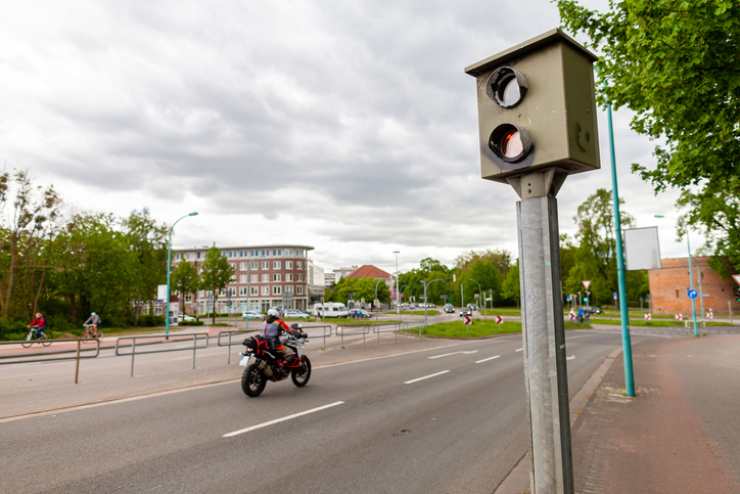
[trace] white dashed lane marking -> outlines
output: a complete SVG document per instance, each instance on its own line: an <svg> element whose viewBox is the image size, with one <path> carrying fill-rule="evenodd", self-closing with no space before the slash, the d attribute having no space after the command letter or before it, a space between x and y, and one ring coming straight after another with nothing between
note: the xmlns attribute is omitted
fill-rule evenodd
<svg viewBox="0 0 740 494"><path fill-rule="evenodd" d="M263 428L299 417L334 407L344 404L343 400L332 403L308 410L265 422L252 426L238 430L223 434L222 438L229 438L255 430Z"/></svg>
<svg viewBox="0 0 740 494"><path fill-rule="evenodd" d="M414 383L428 379L445 374L450 372L449 370L445 370L439 372L424 376L406 381L404 381L404 384L410 384Z"/></svg>
<svg viewBox="0 0 740 494"><path fill-rule="evenodd" d="M500 355L496 355L490 357L475 361L476 364L484 363L485 362L500 358Z"/></svg>

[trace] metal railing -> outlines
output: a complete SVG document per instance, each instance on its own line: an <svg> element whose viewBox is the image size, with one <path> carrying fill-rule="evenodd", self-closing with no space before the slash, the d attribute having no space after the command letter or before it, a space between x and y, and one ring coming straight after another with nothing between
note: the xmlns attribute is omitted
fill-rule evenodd
<svg viewBox="0 0 740 494"><path fill-rule="evenodd" d="M100 341L96 339L68 338L55 339L47 340L48 348L53 348L53 344L74 342L76 344L65 350L33 351L28 352L22 351L16 354L0 354L0 365L20 364L24 363L45 362L71 360L75 360L75 376L74 380L75 384L79 384L80 359L86 359L97 358L100 354ZM27 350L21 346L22 341L1 341L0 346L17 346ZM94 348L84 348L82 343L94 343ZM90 352L94 350L94 354L85 354L82 352ZM61 356L57 355L73 354L75 355Z"/></svg>
<svg viewBox="0 0 740 494"><path fill-rule="evenodd" d="M197 350L207 348L209 344L209 336L208 332L194 332L192 333L181 333L170 335L168 339L165 334L153 335L143 335L119 337L116 341L115 348L115 356L131 356L131 377L134 377L135 359L136 355L184 351L193 351L192 364L192 368L196 369L196 354ZM173 348L148 349L143 351L137 351L137 340L161 340L153 342L145 343L146 346L155 345L177 344L192 341L192 346L188 346ZM122 352L121 349L130 348L130 352ZM131 343L125 345L121 343L125 341L131 341Z"/></svg>

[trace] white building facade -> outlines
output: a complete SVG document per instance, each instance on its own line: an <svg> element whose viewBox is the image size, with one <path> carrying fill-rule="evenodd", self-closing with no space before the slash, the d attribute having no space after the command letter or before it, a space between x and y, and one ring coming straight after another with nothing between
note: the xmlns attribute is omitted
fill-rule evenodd
<svg viewBox="0 0 740 494"><path fill-rule="evenodd" d="M222 254L234 268L235 274L230 283L220 291L216 300L215 309L216 313L234 313L246 310L256 310L264 313L272 307L306 310L309 306L309 288L314 266L308 254L314 247L302 245L266 245L262 246L219 247ZM213 294L206 290L201 290L194 294L185 294L186 313L210 313L213 309ZM208 247L173 250L173 267L184 260L194 264L200 272Z"/></svg>

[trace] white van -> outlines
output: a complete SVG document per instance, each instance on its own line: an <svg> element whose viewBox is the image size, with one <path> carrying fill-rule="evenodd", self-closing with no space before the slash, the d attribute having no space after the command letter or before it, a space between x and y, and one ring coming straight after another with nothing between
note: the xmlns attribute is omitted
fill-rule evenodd
<svg viewBox="0 0 740 494"><path fill-rule="evenodd" d="M323 304L319 303L313 305L313 315L317 317L334 318L347 317L349 313L347 307L342 303L338 303L328 302Z"/></svg>

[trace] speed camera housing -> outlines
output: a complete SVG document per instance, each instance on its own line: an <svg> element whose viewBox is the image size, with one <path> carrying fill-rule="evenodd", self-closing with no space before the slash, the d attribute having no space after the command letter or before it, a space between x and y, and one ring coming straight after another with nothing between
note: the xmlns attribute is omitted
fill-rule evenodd
<svg viewBox="0 0 740 494"><path fill-rule="evenodd" d="M476 78L479 122L479 136L482 178L504 182L510 178L554 167L567 175L600 168L593 73L592 66L597 57L557 28L468 67L464 71Z"/></svg>

